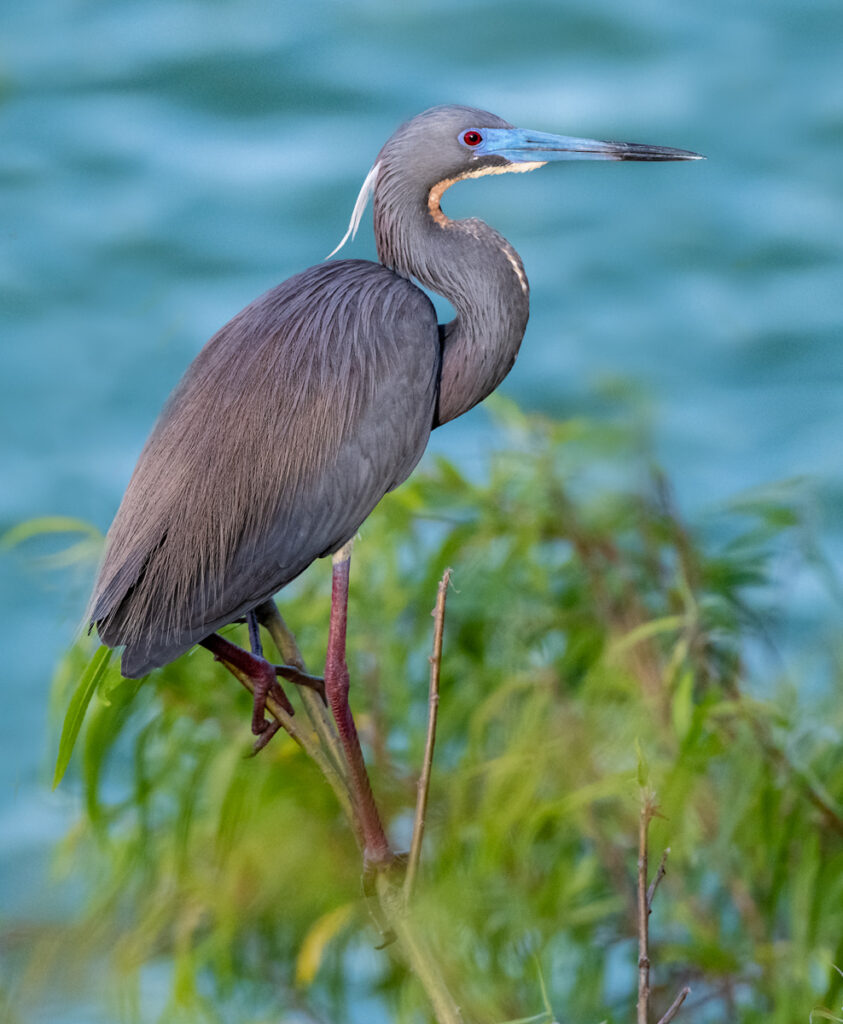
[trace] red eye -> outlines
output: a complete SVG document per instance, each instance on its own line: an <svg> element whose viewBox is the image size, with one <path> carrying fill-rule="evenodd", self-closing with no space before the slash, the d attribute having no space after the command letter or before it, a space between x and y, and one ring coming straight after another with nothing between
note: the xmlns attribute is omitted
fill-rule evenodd
<svg viewBox="0 0 843 1024"><path fill-rule="evenodd" d="M484 140L482 136L479 132L472 130L464 132L462 139L465 144L472 147L476 146Z"/></svg>

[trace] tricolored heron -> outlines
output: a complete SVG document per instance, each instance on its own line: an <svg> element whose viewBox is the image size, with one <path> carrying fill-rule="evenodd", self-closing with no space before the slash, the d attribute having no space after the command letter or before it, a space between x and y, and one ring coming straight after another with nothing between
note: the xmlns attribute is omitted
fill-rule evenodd
<svg viewBox="0 0 843 1024"><path fill-rule="evenodd" d="M497 388L514 363L528 319L529 287L520 257L505 239L479 219L450 221L439 206L445 190L457 181L489 174L528 171L557 160L693 160L699 155L679 149L573 138L517 128L489 112L462 106L437 106L404 123L384 145L359 194L348 231L355 232L369 196L373 195L378 263L356 260L326 262L299 273L248 305L204 345L170 398L142 452L111 529L88 613L104 644L123 647L122 673L135 679L173 660L198 642L254 680L253 730L262 746L277 728L263 718L270 690L292 712L275 675L297 679L296 672L270 665L262 656L256 610L319 557L333 555L333 590L324 686L344 747L363 820L367 855L374 861L389 859L389 850L373 805L348 703L345 628L351 539L382 496L405 480L421 457L431 431L470 409ZM217 635L216 630L245 616L250 625L251 654ZM413 280L450 300L457 317L440 326L430 299Z"/></svg>

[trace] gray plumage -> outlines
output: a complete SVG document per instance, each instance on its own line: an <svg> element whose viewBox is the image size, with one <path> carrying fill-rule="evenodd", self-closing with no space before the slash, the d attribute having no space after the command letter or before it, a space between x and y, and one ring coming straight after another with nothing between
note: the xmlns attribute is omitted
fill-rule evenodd
<svg viewBox="0 0 843 1024"><path fill-rule="evenodd" d="M220 331L198 355L171 398L142 453L109 536L92 614L104 643L125 645L123 674L134 678L176 657L200 639L253 608L305 569L317 557L332 553L350 539L384 493L405 479L422 455L433 421L440 353L436 320L431 301L414 285L381 266L363 261L344 261L318 266L299 274L252 303Z"/></svg>
<svg viewBox="0 0 843 1024"><path fill-rule="evenodd" d="M514 364L529 316L529 289L521 260L511 245L487 224L477 219L450 221L443 216L436 201L431 212L430 195L441 183L452 183L470 175L517 169L498 156L470 164L457 141L461 127L511 128L511 124L487 112L465 107L434 107L400 127L378 155L379 170L374 196L374 231L380 262L450 300L456 312L455 319L442 327L442 368L436 425L450 421L476 405L499 385Z"/></svg>
<svg viewBox="0 0 843 1024"><path fill-rule="evenodd" d="M382 496L406 479L422 455L432 428L470 409L497 387L514 362L528 319L529 290L521 261L507 241L480 220L448 221L438 207L442 191L460 178L540 166L529 157L472 151L466 140L468 128L509 139L511 125L490 113L466 107L436 107L402 125L381 150L374 173L374 222L379 264L351 259L325 263L298 274L251 303L207 342L173 393L142 452L111 529L88 613L105 645L124 645L122 674L134 678L168 662L217 629L252 610L301 573L315 558L331 554L352 538ZM410 277L449 299L458 314L450 324L438 326L431 301ZM606 159L677 159L681 156L625 156ZM559 159L555 156L542 151L533 160Z"/></svg>

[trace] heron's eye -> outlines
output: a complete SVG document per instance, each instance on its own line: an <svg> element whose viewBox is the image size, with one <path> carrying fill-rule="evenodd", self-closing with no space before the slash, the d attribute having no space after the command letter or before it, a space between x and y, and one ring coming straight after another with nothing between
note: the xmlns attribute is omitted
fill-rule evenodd
<svg viewBox="0 0 843 1024"><path fill-rule="evenodd" d="M478 131L470 130L464 133L461 140L468 146L472 147L476 146L483 141L483 136Z"/></svg>

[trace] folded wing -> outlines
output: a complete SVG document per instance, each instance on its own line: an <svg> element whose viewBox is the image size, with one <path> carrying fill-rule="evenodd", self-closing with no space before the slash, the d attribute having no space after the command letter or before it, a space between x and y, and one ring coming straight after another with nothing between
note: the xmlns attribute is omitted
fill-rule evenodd
<svg viewBox="0 0 843 1024"><path fill-rule="evenodd" d="M108 646L124 645L123 674L135 678L175 658L203 637L250 610L300 574L315 558L332 553L352 537L383 495L407 477L423 453L433 423L440 362L439 336L433 305L417 286L376 263L348 260L322 264L292 278L253 302L217 333L200 352L171 397L141 455L107 539L106 551L88 614Z"/></svg>

